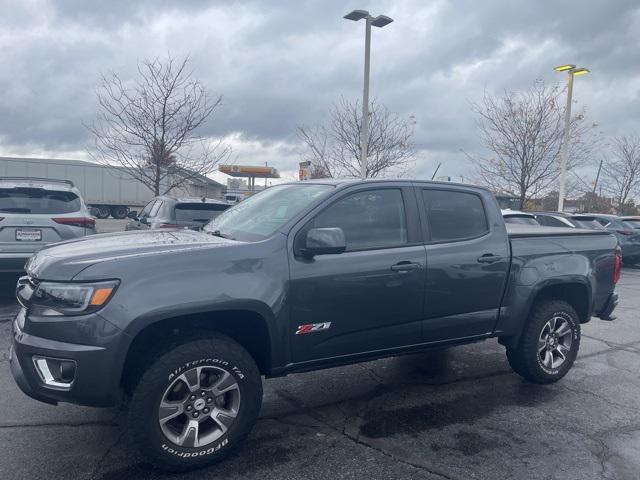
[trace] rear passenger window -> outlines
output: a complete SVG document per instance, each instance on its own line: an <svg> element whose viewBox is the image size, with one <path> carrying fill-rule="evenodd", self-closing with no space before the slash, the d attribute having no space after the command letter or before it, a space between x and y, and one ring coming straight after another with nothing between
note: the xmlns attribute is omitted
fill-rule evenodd
<svg viewBox="0 0 640 480"><path fill-rule="evenodd" d="M544 219L545 223L541 222L539 222L543 225L554 227L567 227L568 225L563 222L562 221L550 216L543 216L540 218Z"/></svg>
<svg viewBox="0 0 640 480"><path fill-rule="evenodd" d="M479 196L471 193L446 190L424 190L423 191L423 198L428 217L431 241L453 241L480 236L488 231L488 224L482 202Z"/></svg>
<svg viewBox="0 0 640 480"><path fill-rule="evenodd" d="M383 189L379 190L370 190L354 193L339 200L318 215L313 222L313 228L325 228L338 227L342 229L344 234L348 251L363 249L380 248L404 245L407 243L407 230L402 192L398 189Z"/></svg>

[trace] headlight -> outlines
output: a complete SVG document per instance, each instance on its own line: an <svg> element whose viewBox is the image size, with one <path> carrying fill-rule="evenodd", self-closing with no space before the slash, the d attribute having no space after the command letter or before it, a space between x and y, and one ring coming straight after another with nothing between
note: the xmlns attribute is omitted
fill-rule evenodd
<svg viewBox="0 0 640 480"><path fill-rule="evenodd" d="M57 316L82 315L94 312L102 308L114 294L119 282L115 280L95 283L73 283L41 282L31 297L29 309L31 314L45 316Z"/></svg>

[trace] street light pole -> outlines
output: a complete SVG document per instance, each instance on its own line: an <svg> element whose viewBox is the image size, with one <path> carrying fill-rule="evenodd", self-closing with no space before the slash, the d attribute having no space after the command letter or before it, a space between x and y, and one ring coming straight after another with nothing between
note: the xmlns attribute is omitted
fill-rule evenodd
<svg viewBox="0 0 640 480"><path fill-rule="evenodd" d="M582 75L590 72L585 68L577 68L572 64L558 66L554 68L555 71L568 73L567 86L567 102L565 112L564 132L560 155L560 180L558 206L558 212L562 212L564 208L564 201L566 193L566 180L567 166L568 146L570 137L572 96L574 79L575 76Z"/></svg>
<svg viewBox="0 0 640 480"><path fill-rule="evenodd" d="M574 75L570 74L569 73L567 81L567 102L565 112L564 132L563 141L560 154L560 180L558 206L558 212L563 212L566 186L567 156L568 150L568 145L570 134L570 126L571 114L572 96Z"/></svg>
<svg viewBox="0 0 640 480"><path fill-rule="evenodd" d="M369 14L366 19L365 40L364 80L362 114L360 138L361 145L360 158L360 170L361 178L366 180L367 176L368 141L369 125L369 88L370 66L370 53L371 31L371 17Z"/></svg>
<svg viewBox="0 0 640 480"><path fill-rule="evenodd" d="M360 130L360 175L362 179L367 179L367 174L368 141L369 133L369 93L370 59L371 26L375 26L381 28L393 21L390 17L379 15L376 17L371 16L368 11L362 10L354 10L343 17L346 19L357 21L364 19L366 24L365 33L365 50L364 75L362 116Z"/></svg>

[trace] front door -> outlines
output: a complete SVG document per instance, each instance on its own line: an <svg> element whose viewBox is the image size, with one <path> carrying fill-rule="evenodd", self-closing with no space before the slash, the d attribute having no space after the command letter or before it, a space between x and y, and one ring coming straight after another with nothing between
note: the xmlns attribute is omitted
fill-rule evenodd
<svg viewBox="0 0 640 480"><path fill-rule="evenodd" d="M421 322L425 274L425 248L421 243L415 194L411 188L390 185L360 186L346 191L336 199L330 199L327 205L297 233L290 265L291 287L291 316L292 354L294 363L384 349L421 342ZM318 255L311 259L301 257L295 254L309 228L340 227L345 235L347 250L341 254Z"/></svg>

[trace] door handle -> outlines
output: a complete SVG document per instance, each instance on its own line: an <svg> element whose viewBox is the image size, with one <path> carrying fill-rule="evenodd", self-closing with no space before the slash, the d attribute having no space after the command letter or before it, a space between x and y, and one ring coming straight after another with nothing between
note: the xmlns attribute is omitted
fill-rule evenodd
<svg viewBox="0 0 640 480"><path fill-rule="evenodd" d="M500 261L503 257L497 255L491 254L485 254L481 256L476 260L480 263L485 263L489 264L494 263Z"/></svg>
<svg viewBox="0 0 640 480"><path fill-rule="evenodd" d="M417 270L421 268L421 265L418 263L414 263L406 261L404 262L398 262L397 264L393 265L390 267L392 271L402 272L405 273L411 271Z"/></svg>

